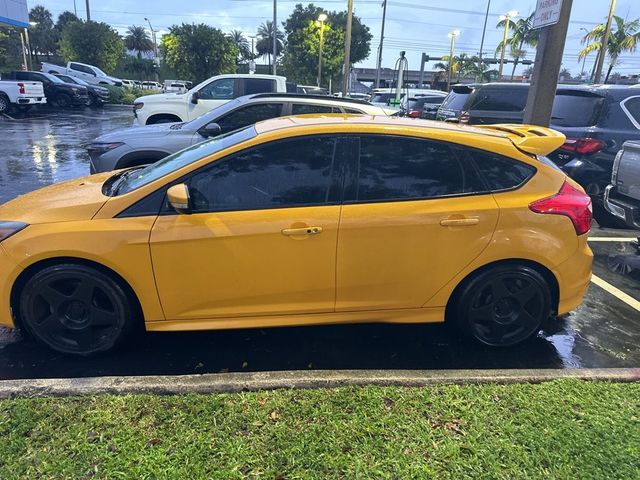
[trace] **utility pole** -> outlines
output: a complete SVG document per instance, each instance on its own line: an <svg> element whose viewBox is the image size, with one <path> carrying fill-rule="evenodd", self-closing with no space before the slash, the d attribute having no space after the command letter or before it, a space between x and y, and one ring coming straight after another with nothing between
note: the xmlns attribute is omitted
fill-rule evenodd
<svg viewBox="0 0 640 480"><path fill-rule="evenodd" d="M350 80L350 58L351 36L352 27L353 7L353 0L348 0L347 23L346 27L345 42L344 68L342 95L346 97Z"/></svg>
<svg viewBox="0 0 640 480"><path fill-rule="evenodd" d="M558 23L542 28L536 54L535 62L525 109L523 123L544 126L549 126L552 108L557 86L558 79L567 33L572 4L572 0L563 0Z"/></svg>
<svg viewBox="0 0 640 480"><path fill-rule="evenodd" d="M483 57L483 49L485 37L486 29L489 13L491 0L488 0L483 29L481 40L479 56L479 69L482 73L482 69L483 63L482 61Z"/></svg>
<svg viewBox="0 0 640 480"><path fill-rule="evenodd" d="M456 30L449 33L448 35L451 40L450 45L450 52L448 66L447 88L446 91L449 92L451 82L453 65L454 61L454 52L455 38L461 33L457 30Z"/></svg>
<svg viewBox="0 0 640 480"><path fill-rule="evenodd" d="M603 66L607 51L607 47L608 41L610 35L612 20L614 13L615 8L616 0L611 0L609 12L601 47L599 54L597 58L597 65L595 73L594 83L600 83Z"/></svg>
<svg viewBox="0 0 640 480"><path fill-rule="evenodd" d="M86 13L87 21L89 21L91 20L90 13L90 0L86 0Z"/></svg>
<svg viewBox="0 0 640 480"><path fill-rule="evenodd" d="M327 14L321 13L318 18L317 22L320 28L319 56L318 65L317 86L321 88L322 74L322 60L324 37L323 33L324 31L324 23L327 19Z"/></svg>
<svg viewBox="0 0 640 480"><path fill-rule="evenodd" d="M383 13L382 22L380 43L378 51L377 68L375 85L378 89L380 87L381 65L383 49L384 33L386 16L387 0L383 0ZM422 85L419 86L422 87Z"/></svg>
<svg viewBox="0 0 640 480"><path fill-rule="evenodd" d="M510 26L511 19L516 17L519 13L516 11L510 11L505 14L500 16L500 20L503 20L505 23L505 29L504 29L502 45L500 62L499 67L498 81L501 81L502 77L503 69L507 40L508 33Z"/></svg>
<svg viewBox="0 0 640 480"><path fill-rule="evenodd" d="M273 28L272 26L273 31L272 35L273 35L272 49L273 53L272 58L273 56L273 60L272 75L276 75L277 51L277 0L273 0Z"/></svg>
<svg viewBox="0 0 640 480"><path fill-rule="evenodd" d="M74 14L77 18L77 13L76 0L73 0L74 6Z"/></svg>

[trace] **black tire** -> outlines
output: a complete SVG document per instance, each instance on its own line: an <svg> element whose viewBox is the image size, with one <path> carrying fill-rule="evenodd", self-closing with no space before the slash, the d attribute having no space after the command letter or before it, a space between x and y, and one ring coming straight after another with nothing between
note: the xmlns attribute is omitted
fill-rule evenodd
<svg viewBox="0 0 640 480"><path fill-rule="evenodd" d="M118 346L129 337L138 321L137 309L127 289L112 276L92 267L77 264L67 263L43 268L27 280L19 296L19 314L22 325L35 339L57 352L86 356L108 351Z"/></svg>
<svg viewBox="0 0 640 480"><path fill-rule="evenodd" d="M485 345L500 347L512 346L522 342L538 332L543 322L547 320L551 314L551 294L549 285L542 275L531 267L519 265L501 265L482 272L466 282L456 294L448 311L451 315L451 319L462 332Z"/></svg>
<svg viewBox="0 0 640 480"><path fill-rule="evenodd" d="M88 96L85 106L91 108L95 107L95 106L97 100L95 96L91 93L89 93Z"/></svg>
<svg viewBox="0 0 640 480"><path fill-rule="evenodd" d="M55 96L52 101L52 105L57 108L61 108L62 109L71 107L72 103L72 99L71 98L68 94L63 93Z"/></svg>
<svg viewBox="0 0 640 480"><path fill-rule="evenodd" d="M8 112L11 107L11 104L8 97L4 94L0 94L0 114L3 114Z"/></svg>

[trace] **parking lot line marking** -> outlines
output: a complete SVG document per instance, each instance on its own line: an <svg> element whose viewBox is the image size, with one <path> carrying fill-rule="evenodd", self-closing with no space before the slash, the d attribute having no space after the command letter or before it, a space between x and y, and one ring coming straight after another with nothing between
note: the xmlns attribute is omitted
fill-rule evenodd
<svg viewBox="0 0 640 480"><path fill-rule="evenodd" d="M590 242L632 242L637 240L637 237L591 237L587 239Z"/></svg>
<svg viewBox="0 0 640 480"><path fill-rule="evenodd" d="M596 275L592 275L591 281L598 286L616 297L636 310L640 311L640 301L637 300Z"/></svg>

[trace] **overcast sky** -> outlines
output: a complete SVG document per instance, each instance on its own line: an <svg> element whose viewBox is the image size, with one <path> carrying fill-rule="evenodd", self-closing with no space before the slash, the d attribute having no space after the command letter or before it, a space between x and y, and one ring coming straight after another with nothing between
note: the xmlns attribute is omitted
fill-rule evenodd
<svg viewBox="0 0 640 480"><path fill-rule="evenodd" d="M456 43L456 52L475 54L479 51L487 0L389 0L382 63L384 67L393 67L400 50L406 50L410 69L419 69L421 51L434 56L447 55L449 50L448 32L457 29L462 32ZM236 28L250 35L254 35L258 25L272 18L274 2L267 0L190 0L181 2L174 0L90 0L92 19L108 23L123 33L129 25L147 25L143 17L149 17L155 30L166 30L173 24L185 22L205 23L227 32ZM574 73L580 72L582 64L577 61L584 30L604 21L609 9L609 0L574 0L563 65ZM492 56L502 37L502 30L495 28L499 15L511 10L517 10L522 17L535 10L536 0L491 0L484 50L486 56ZM371 30L373 37L370 57L357 66L375 67L379 42L382 14L381 0L354 0L354 11ZM74 0L28 0L29 9L41 3L56 16L64 10L74 10ZM640 0L618 0L615 14L633 20L640 17ZM640 52L621 56L617 70L624 74L640 73ZM278 0L278 23L288 18L296 3L310 3L291 0ZM328 10L346 10L346 0L326 0L312 2ZM85 17L85 0L75 0L79 17ZM590 70L596 55L592 55L586 61L586 70ZM533 59L534 51L530 49L527 58Z"/></svg>

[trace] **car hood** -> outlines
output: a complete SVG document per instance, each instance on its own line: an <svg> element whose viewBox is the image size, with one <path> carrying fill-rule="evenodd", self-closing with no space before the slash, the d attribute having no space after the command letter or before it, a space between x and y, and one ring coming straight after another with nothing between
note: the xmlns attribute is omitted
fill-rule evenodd
<svg viewBox="0 0 640 480"><path fill-rule="evenodd" d="M135 102L141 102L145 104L155 103L159 103L172 102L182 103L186 102L186 98L188 94L180 93L166 93L164 94L158 94L148 95L136 98Z"/></svg>
<svg viewBox="0 0 640 480"><path fill-rule="evenodd" d="M102 186L105 180L112 176L114 172L108 172L100 174L76 179L52 185L20 196L0 206L0 219L6 221L18 221L30 224L36 224L84 220L91 219L100 209L109 198L102 193Z"/></svg>
<svg viewBox="0 0 640 480"><path fill-rule="evenodd" d="M182 130L173 130L170 128L178 123L168 123L151 125L147 126L131 127L119 129L96 138L92 143L103 143L122 142L131 139L139 139L143 138L146 140L155 137L163 137L173 132L178 132Z"/></svg>

